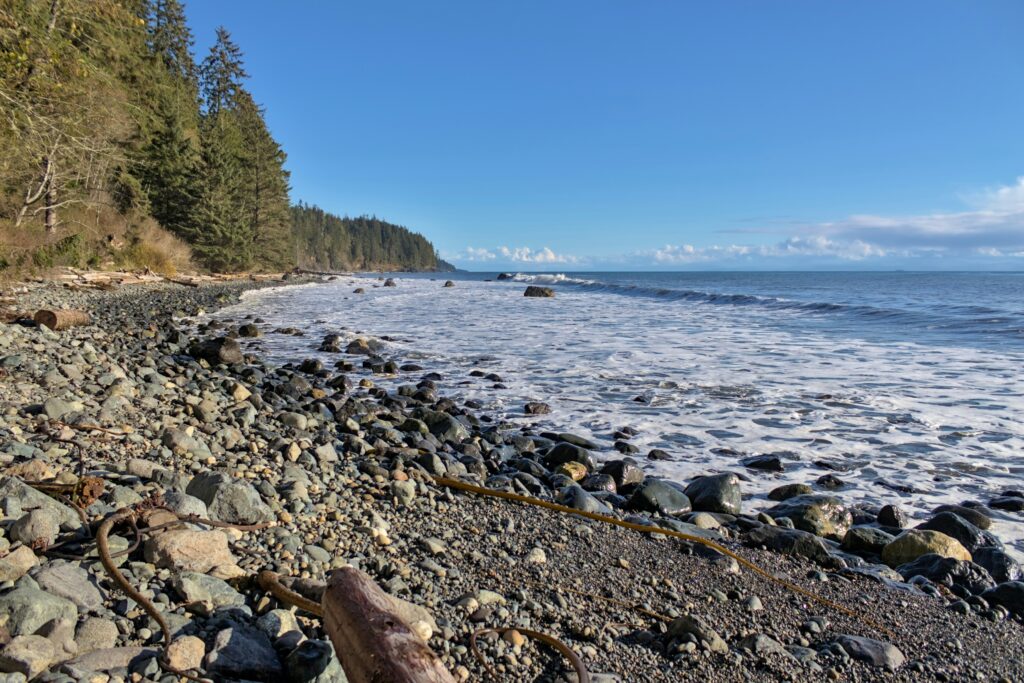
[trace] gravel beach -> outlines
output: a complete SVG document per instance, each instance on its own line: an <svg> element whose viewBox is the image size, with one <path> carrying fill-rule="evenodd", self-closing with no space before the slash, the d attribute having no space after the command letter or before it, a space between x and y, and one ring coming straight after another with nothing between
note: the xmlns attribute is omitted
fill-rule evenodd
<svg viewBox="0 0 1024 683"><path fill-rule="evenodd" d="M272 329L257 318L213 322L201 314L235 302L246 289L273 283L237 282L188 287L167 283L97 291L39 283L9 287L4 301L10 310L76 308L91 313L92 324L56 332L22 320L0 325L0 673L0 681L178 681L160 665L162 627L110 580L91 538L99 521L126 506L146 511L138 541L130 526L116 528L109 544L127 581L162 612L174 636L166 661L216 681L340 682L347 680L317 617L278 602L255 585L258 571L272 569L316 601L330 570L354 565L408 604L417 629L458 681L574 681L567 659L516 629L543 631L580 655L595 683L704 680L725 681L1024 681L1024 587L1020 568L988 530L985 504L968 501L940 510L914 530L898 508L857 509L836 495L798 484L772 493L777 505L763 514L745 514L742 475L717 473L680 483L645 477L642 464L652 454L630 453L628 425L620 429L618 452L594 459L594 446L571 431L535 433L446 398L445 388L464 378L437 376L402 358L378 357L372 340L309 339L310 347L337 355L336 366L303 357L276 368L249 351L245 340L302 331ZM447 489L433 477L448 477L708 539L781 578L854 612L853 616L799 595L705 546L531 506ZM270 524L256 531L194 523L159 528L165 509L235 525ZM1024 491L1010 490L989 503L1024 518ZM86 477L102 480L102 490L75 510ZM482 664L470 646L470 635L481 629L495 629L478 640ZM373 382L386 374L403 380L388 392ZM538 402L524 408L539 415L546 407Z"/></svg>

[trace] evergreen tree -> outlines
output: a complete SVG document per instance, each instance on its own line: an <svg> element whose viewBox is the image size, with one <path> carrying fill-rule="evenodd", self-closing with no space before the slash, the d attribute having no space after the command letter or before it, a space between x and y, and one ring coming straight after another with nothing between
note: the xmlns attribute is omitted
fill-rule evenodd
<svg viewBox="0 0 1024 683"><path fill-rule="evenodd" d="M238 97L243 88L242 81L248 76L243 67L241 50L232 40L228 31L223 26L216 29L216 43L211 47L209 55L202 62L199 71L207 116L215 116L223 109L230 109L237 104Z"/></svg>
<svg viewBox="0 0 1024 683"><path fill-rule="evenodd" d="M250 224L241 208L243 204L244 181L240 156L244 142L240 131L228 112L207 118L202 125L202 154L200 191L193 216L185 232L196 254L210 269L228 272L248 269L252 265L253 245Z"/></svg>
<svg viewBox="0 0 1024 683"><path fill-rule="evenodd" d="M161 62L169 73L185 82L194 86L197 81L196 69L191 50L194 40L186 21L184 6L179 0L153 0L152 9L146 18L149 28L150 48L152 52Z"/></svg>

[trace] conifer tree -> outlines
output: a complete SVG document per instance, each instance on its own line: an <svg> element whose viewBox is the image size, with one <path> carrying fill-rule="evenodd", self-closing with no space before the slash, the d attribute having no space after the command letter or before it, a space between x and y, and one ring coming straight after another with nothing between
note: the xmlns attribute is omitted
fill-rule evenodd
<svg viewBox="0 0 1024 683"><path fill-rule="evenodd" d="M232 40L228 31L223 26L216 29L216 41L207 57L203 61L199 70L202 86L202 90L207 116L215 116L223 109L230 109L236 105L238 96L243 87L241 82L248 76L243 67L241 50Z"/></svg>

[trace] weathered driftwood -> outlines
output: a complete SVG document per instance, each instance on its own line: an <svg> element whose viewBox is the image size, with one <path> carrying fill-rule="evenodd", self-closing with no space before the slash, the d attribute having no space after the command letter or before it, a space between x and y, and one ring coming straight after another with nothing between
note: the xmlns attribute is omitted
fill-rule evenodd
<svg viewBox="0 0 1024 683"><path fill-rule="evenodd" d="M369 576L351 567L334 571L322 600L324 625L348 679L352 683L455 683L453 679L438 657L401 617L396 609L393 598L378 587Z"/></svg>
<svg viewBox="0 0 1024 683"><path fill-rule="evenodd" d="M91 318L87 312L78 310L66 309L51 310L49 309L41 309L35 313L33 317L34 321L39 325L45 326L53 330L63 330L77 326L90 324Z"/></svg>

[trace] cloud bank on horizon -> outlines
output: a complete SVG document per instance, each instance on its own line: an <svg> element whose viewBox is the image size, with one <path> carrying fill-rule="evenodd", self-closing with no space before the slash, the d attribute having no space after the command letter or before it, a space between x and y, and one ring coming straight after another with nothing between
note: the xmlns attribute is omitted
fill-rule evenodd
<svg viewBox="0 0 1024 683"><path fill-rule="evenodd" d="M841 220L789 227L790 234L780 241L764 244L714 244L702 246L686 243L672 244L611 258L580 254L557 253L546 245L539 248L500 246L492 248L468 247L459 253L443 255L448 260L471 267L540 267L550 265L566 265L576 269L631 268L654 269L695 266L730 268L824 266L858 268L905 267L912 264L928 268L955 266L1024 268L1024 175L1013 184L985 190L963 198L968 207L965 211L901 216L853 215ZM746 232L777 233L777 228Z"/></svg>

